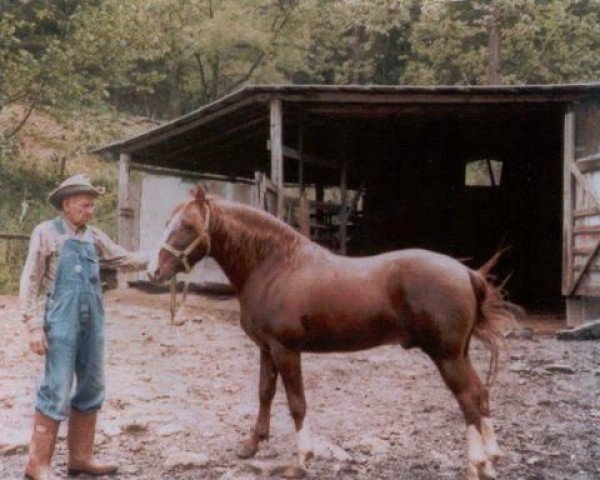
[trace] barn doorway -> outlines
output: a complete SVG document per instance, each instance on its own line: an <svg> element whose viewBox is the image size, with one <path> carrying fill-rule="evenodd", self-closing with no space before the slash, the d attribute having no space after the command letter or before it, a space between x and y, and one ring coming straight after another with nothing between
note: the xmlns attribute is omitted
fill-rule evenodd
<svg viewBox="0 0 600 480"><path fill-rule="evenodd" d="M354 254L371 253L400 248L418 247L431 249L464 259L471 266L479 266L500 247L511 247L495 271L500 278L512 275L506 287L512 300L534 311L556 311L564 309L561 293L562 231L562 160L563 112L561 108L535 107L506 108L480 107L467 110L458 107L444 114L407 117L372 126L371 145L379 145L365 162L360 174L366 176L365 218L361 241Z"/></svg>

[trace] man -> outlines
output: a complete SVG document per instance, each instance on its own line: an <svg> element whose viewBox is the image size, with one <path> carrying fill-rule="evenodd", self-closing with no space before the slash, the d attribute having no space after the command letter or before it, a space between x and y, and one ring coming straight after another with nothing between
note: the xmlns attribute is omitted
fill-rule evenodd
<svg viewBox="0 0 600 480"><path fill-rule="evenodd" d="M70 476L82 473L97 476L114 473L117 469L115 465L102 464L94 459L93 448L97 413L104 401L104 316L99 271L99 263L130 269L146 269L149 255L142 253L131 253L111 241L108 236L96 228L87 226L94 212L95 198L104 191L92 185L87 175L75 175L65 181L49 195L49 201L61 214L56 219L42 223L35 228L31 236L28 257L21 277L20 294L24 320L29 332L29 346L32 351L45 357L45 371L37 392L34 426L25 477L34 480L52 479L50 467L60 421L69 417L68 434L68 469ZM42 316L38 314L38 296L42 291L47 294ZM74 395L70 395L74 376L77 380Z"/></svg>

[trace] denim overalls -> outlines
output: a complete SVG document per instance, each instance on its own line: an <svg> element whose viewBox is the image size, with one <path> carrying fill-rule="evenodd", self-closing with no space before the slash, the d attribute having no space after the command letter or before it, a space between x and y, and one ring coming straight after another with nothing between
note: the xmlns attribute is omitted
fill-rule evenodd
<svg viewBox="0 0 600 480"><path fill-rule="evenodd" d="M46 354L45 373L37 393L36 409L43 414L56 420L64 420L68 415L70 406L80 411L87 412L98 410L101 406L104 399L105 386L104 373L104 314L99 274L99 260L93 242L69 238L63 243L60 253L55 282L47 300L44 318L44 326L49 348ZM61 235L67 234L62 219L56 218L53 225ZM77 379L77 383L74 395L70 398L74 373Z"/></svg>

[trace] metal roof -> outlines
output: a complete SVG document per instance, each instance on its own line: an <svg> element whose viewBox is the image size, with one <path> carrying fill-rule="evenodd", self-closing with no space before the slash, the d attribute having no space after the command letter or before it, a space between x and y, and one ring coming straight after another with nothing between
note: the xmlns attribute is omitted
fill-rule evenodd
<svg viewBox="0 0 600 480"><path fill-rule="evenodd" d="M207 126L233 114L233 119L227 124L251 121L258 121L257 108L259 108L263 119L266 113L264 109L272 98L280 98L285 104L294 104L300 107L307 106L326 106L353 107L355 114L363 105L365 113L376 105L383 106L454 104L484 105L507 104L571 103L586 97L600 97L600 83L582 84L493 86L391 86L371 85L367 86L349 85L342 86L328 85L253 85L238 90L216 101L141 134L94 149L92 153L104 155L116 154L122 152L131 153L159 145L164 141L190 132L196 128ZM241 111L247 111L247 115L240 115Z"/></svg>

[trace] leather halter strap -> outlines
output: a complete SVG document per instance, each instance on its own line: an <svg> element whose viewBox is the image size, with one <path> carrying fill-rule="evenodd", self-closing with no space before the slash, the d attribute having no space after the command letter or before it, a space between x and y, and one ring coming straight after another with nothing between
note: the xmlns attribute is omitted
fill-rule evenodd
<svg viewBox="0 0 600 480"><path fill-rule="evenodd" d="M165 242L161 245L161 249L163 249L177 258L183 265L187 274L193 269L189 262L189 255L195 250L202 240L206 240L206 248L205 257L210 255L211 246L210 233L209 234L211 211L207 204L206 221L202 233L195 238L194 241L183 250L179 250Z"/></svg>
<svg viewBox="0 0 600 480"><path fill-rule="evenodd" d="M205 256L209 256L211 249L211 240L209 231L211 212L210 207L207 205L206 221L201 235L198 235L190 245L183 250L177 250L166 242L160 247L175 256L184 266L186 273L190 273L192 267L189 262L189 256L204 238L206 239L206 249ZM177 323L175 320L177 313L185 304L189 287L189 277L185 280L181 302L179 306L177 304L177 275L172 275L170 287L170 314L171 324L175 325L179 325L185 322Z"/></svg>

